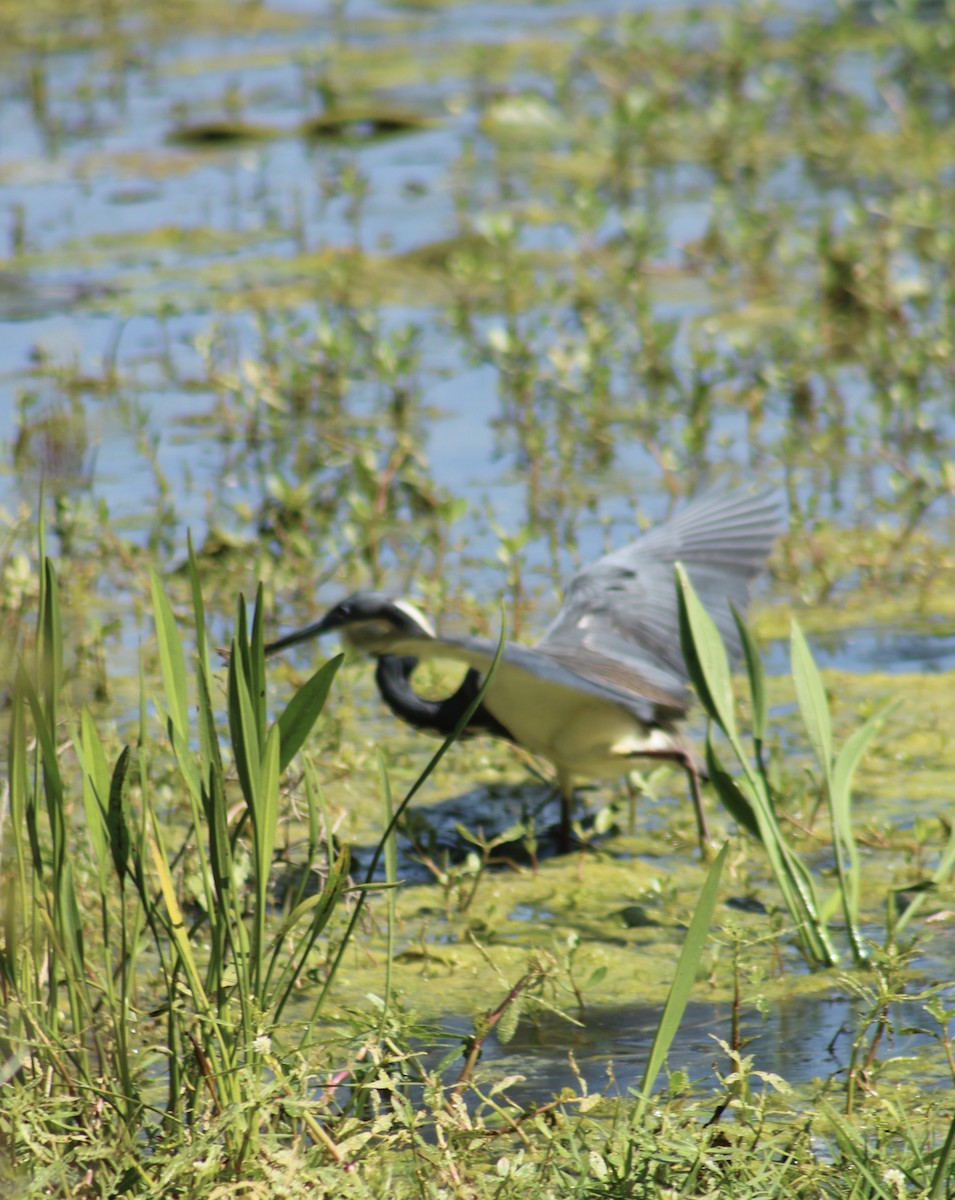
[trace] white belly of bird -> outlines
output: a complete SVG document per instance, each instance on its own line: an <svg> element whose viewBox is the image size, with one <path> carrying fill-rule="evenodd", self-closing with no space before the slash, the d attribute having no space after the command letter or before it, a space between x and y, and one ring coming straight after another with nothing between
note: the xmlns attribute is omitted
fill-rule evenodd
<svg viewBox="0 0 955 1200"><path fill-rule="evenodd" d="M565 772L580 777L597 779L611 777L637 765L631 761L644 753L672 750L674 743L672 736L664 729L647 727L623 707L595 696L554 685L541 687L540 681L519 670L511 670L502 663L484 698L485 706L525 748L548 759Z"/></svg>
<svg viewBox="0 0 955 1200"><path fill-rule="evenodd" d="M650 728L620 704L590 692L559 684L503 660L498 666L482 703L522 747L554 763L563 781L576 777L595 779L611 778L635 766L641 754L672 751L677 743L672 733L658 727ZM433 657L453 658L486 672L491 655L434 640L410 638L389 644L388 653L412 654L420 658Z"/></svg>

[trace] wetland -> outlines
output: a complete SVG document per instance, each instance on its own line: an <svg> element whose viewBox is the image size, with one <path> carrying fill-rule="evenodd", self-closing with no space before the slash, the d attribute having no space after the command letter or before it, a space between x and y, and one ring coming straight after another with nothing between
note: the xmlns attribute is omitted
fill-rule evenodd
<svg viewBox="0 0 955 1200"><path fill-rule="evenodd" d="M0 3L0 624L6 784L0 803L0 1192L15 1196L463 1196L955 1196L953 1009L955 425L955 15L943 4L646 7L614 3L102 3ZM737 675L733 712L701 705L690 722L695 744L711 739L729 781L705 790L719 866L701 861L683 773L667 767L582 791L575 851L555 853L556 802L544 767L497 741L440 744L402 728L381 705L368 663L311 643L263 668L257 649L359 587L410 597L445 631L531 641L545 629L573 572L712 486L778 485L790 512L749 615L764 672ZM771 811L754 838L728 804L764 788ZM452 667L428 663L414 683L438 697L458 683ZM795 878L817 898L805 912L786 903ZM673 1019L675 971L690 997Z"/></svg>

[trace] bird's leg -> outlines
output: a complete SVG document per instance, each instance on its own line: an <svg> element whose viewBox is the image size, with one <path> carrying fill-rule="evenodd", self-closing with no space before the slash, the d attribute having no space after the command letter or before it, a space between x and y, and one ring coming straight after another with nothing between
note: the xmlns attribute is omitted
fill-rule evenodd
<svg viewBox="0 0 955 1200"><path fill-rule="evenodd" d="M627 790L628 808L628 825L627 830L630 835L635 834L637 826L637 799L646 789L645 781L641 773L634 769L626 772L624 778Z"/></svg>
<svg viewBox="0 0 955 1200"><path fill-rule="evenodd" d="M709 856L709 831L705 812L703 808L699 773L696 762L692 754L688 752L682 752L677 761L681 762L689 778L698 829L698 837L701 854L704 859Z"/></svg>
<svg viewBox="0 0 955 1200"><path fill-rule="evenodd" d="M699 845L703 859L709 857L709 834L707 821L702 802L699 768L692 752L677 747L664 750L642 750L637 757L660 759L678 763L685 771L689 780L698 830Z"/></svg>
<svg viewBox="0 0 955 1200"><path fill-rule="evenodd" d="M561 815L558 836L559 848L561 852L568 852L572 847L572 816L574 796L574 788L572 776L558 767L558 788L561 804Z"/></svg>

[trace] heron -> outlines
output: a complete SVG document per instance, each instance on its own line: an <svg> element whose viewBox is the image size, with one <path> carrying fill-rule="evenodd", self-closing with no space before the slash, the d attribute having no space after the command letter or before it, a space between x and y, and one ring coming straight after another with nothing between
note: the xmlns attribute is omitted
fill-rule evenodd
<svg viewBox="0 0 955 1200"><path fill-rule="evenodd" d="M724 490L699 495L674 516L581 570L571 579L556 617L534 646L505 642L498 666L462 735L505 739L552 763L561 800L561 840L569 845L575 782L580 779L604 779L625 773L648 761L671 760L687 772L702 848L709 836L700 791L701 766L684 728L692 703L689 675L682 655L674 564L682 563L699 597L718 628L732 661L739 661L742 649L733 611L745 613L751 581L761 572L783 523L779 492ZM377 659L375 680L382 698L396 716L416 728L447 737L476 698L498 650L495 641L477 636L439 636L425 616L410 602L366 589L339 601L316 622L265 645L267 655L337 630L346 646ZM420 697L410 681L419 661L432 658L453 660L468 667L459 689L443 700Z"/></svg>

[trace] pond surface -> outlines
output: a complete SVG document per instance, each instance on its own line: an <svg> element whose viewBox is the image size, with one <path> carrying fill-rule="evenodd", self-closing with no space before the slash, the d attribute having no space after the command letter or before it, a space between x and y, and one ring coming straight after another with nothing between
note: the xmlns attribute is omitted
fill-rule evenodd
<svg viewBox="0 0 955 1200"><path fill-rule="evenodd" d="M899 168L901 113L935 105L940 141L950 126L943 71L935 99L907 93L899 49L870 18L846 21L815 82L832 98L831 123L816 124L796 34L829 6L794 6L763 24L736 11L697 19L657 5L612 4L227 6L167 23L146 5L108 29L91 20L64 25L48 45L24 15L21 42L0 50L0 195L7 239L0 262L0 507L12 547L25 535L44 478L62 575L102 565L90 589L120 621L103 643L134 672L139 640L152 636L140 603L142 553L170 573L183 561L187 531L209 554L234 549L223 596L265 578L285 624L359 582L425 593L451 628L493 625L502 594L527 638L554 613L558 580L710 480L776 480L792 502L792 535L762 596L771 674L789 673L783 612L797 611L852 721L895 675L911 720L896 727L898 760L929 763L917 813L951 817L953 746L919 741L949 718L955 641L952 595L952 250L944 240L951 197L930 122L911 174ZM535 1097L562 1085L569 1048L592 1088L601 1088L610 1052L621 1088L635 1084L659 1008L608 1005L589 1008L583 1029L547 1020L492 1048ZM800 1082L844 1070L838 1034L851 1015L847 998L792 995L744 1028L755 1037L760 1068ZM698 1079L729 1024L725 1005L694 1005L676 1065ZM910 805L911 778L888 773L889 750L863 779L870 821L893 820ZM432 810L438 847L493 792L449 775ZM685 76L638 55L642 28L687 61ZM340 801L359 846L373 839L378 815ZM746 84L709 101L735 62ZM308 122L340 113L344 126L318 136ZM401 873L416 884L431 877L409 853ZM502 771L521 811L529 790ZM632 122L622 143L612 114Z"/></svg>

